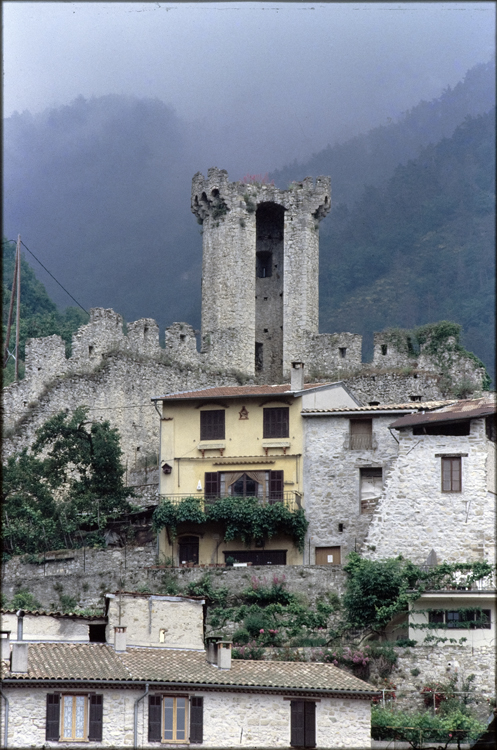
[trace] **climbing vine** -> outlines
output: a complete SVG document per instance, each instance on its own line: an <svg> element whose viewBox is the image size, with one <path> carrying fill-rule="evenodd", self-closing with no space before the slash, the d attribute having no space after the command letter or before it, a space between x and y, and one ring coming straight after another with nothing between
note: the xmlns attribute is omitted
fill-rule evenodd
<svg viewBox="0 0 497 750"><path fill-rule="evenodd" d="M228 497L220 499L211 505L204 506L202 498L189 497L176 504L166 497L154 511L153 522L156 531L166 528L172 539L176 537L178 524L188 521L195 524L216 523L221 524L224 529L224 538L226 542L239 539L247 545L270 539L277 534L284 534L291 537L299 550L303 550L308 523L303 510L290 511L283 503L261 504L259 499L254 497Z"/></svg>

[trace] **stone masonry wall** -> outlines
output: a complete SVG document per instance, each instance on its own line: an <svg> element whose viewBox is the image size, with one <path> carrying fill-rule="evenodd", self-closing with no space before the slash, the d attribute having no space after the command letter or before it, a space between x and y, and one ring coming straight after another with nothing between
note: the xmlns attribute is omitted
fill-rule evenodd
<svg viewBox="0 0 497 750"><path fill-rule="evenodd" d="M288 748L290 740L290 702L279 695L263 695L225 692L219 693L195 690L194 695L204 697L203 747L211 748L232 747L260 748L275 747ZM330 748L370 748L370 703L364 700L322 698L316 705L317 746L323 750ZM45 740L47 690L42 688L3 688L9 703L9 724L8 741L9 747L71 747L74 743L49 742ZM143 690L115 688L97 691L103 695L103 734L101 743L85 742L85 747L133 747L134 703L145 694ZM143 699L138 705L138 747L157 747L157 743L148 743L148 701ZM4 725L5 702L2 701L2 729Z"/></svg>
<svg viewBox="0 0 497 750"><path fill-rule="evenodd" d="M360 469L368 467L382 468L384 482L397 456L398 444L389 431L388 426L392 421L392 416L373 417L373 448L369 450L352 450L349 446L349 417L322 415L305 417L304 423L306 451L303 468L306 515L309 521L308 537L306 547L306 562L314 563L314 551L316 547L340 546L342 565L348 552L360 549L368 531L372 516L371 512L361 513L360 490ZM339 524L343 524L343 531L339 531Z"/></svg>
<svg viewBox="0 0 497 750"><path fill-rule="evenodd" d="M484 560L495 561L495 497L487 491L487 470L488 452L484 419L471 420L470 436L413 435L412 427L397 431L399 440L398 458L385 484L383 493L374 513L367 537L365 555L378 559L404 554L417 563L424 563L432 549L436 550L438 561L461 562ZM462 471L462 492L441 492L441 456L445 455L461 455Z"/></svg>

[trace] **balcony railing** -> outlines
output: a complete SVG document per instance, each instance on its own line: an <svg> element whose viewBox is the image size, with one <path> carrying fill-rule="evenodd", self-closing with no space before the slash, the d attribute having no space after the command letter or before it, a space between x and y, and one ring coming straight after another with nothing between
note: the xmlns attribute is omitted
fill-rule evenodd
<svg viewBox="0 0 497 750"><path fill-rule="evenodd" d="M349 448L352 450L369 450L373 448L373 436L370 434L349 434Z"/></svg>
<svg viewBox="0 0 497 750"><path fill-rule="evenodd" d="M294 491L286 491L273 496L265 497L258 497L257 500L260 505L272 505L282 503L288 510L293 511L303 507L302 502L302 496L298 493ZM198 494L187 493L181 494L165 494L160 496L160 500L168 499L174 505L178 505L184 499L193 497L200 499L203 509L214 504L225 497L215 496L206 496ZM226 496L232 499L238 499L243 500L243 497L237 496Z"/></svg>

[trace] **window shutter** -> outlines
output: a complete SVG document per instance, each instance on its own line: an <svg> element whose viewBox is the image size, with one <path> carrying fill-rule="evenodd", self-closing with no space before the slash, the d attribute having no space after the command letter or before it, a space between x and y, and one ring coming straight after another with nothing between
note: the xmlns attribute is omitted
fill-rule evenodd
<svg viewBox="0 0 497 750"><path fill-rule="evenodd" d="M46 741L59 741L60 731L60 696L57 694L47 694L46 711Z"/></svg>
<svg viewBox="0 0 497 750"><path fill-rule="evenodd" d="M200 412L200 439L204 440L225 439L225 410L213 410L211 411Z"/></svg>
<svg viewBox="0 0 497 750"><path fill-rule="evenodd" d="M446 459L442 458L442 492L451 492L451 464L450 459Z"/></svg>
<svg viewBox="0 0 497 750"><path fill-rule="evenodd" d="M454 458L451 460L452 476L452 491L457 492L461 491L461 458Z"/></svg>
<svg viewBox="0 0 497 750"><path fill-rule="evenodd" d="M316 704L313 702L308 702L304 702L305 726L305 732L304 743L306 748L311 748L316 746L315 716L315 710Z"/></svg>
<svg viewBox="0 0 497 750"><path fill-rule="evenodd" d="M270 471L269 492L269 496L270 500L283 500L284 474L282 470L278 470L276 471Z"/></svg>
<svg viewBox="0 0 497 750"><path fill-rule="evenodd" d="M89 726L88 741L102 742L103 713L103 695L90 695L89 706Z"/></svg>
<svg viewBox="0 0 497 750"><path fill-rule="evenodd" d="M162 738L161 737L161 695L149 696L149 706L148 729L148 742L156 741L160 742Z"/></svg>
<svg viewBox="0 0 497 750"><path fill-rule="evenodd" d="M289 437L289 407L279 407L277 408L267 408L263 409L263 438L269 439L274 438L282 438Z"/></svg>
<svg viewBox="0 0 497 750"><path fill-rule="evenodd" d="M305 739L304 726L305 719L304 716L304 701L291 701L291 739L290 743L292 747L303 747Z"/></svg>
<svg viewBox="0 0 497 750"><path fill-rule="evenodd" d="M203 741L203 697L191 697L190 714L190 743L201 744Z"/></svg>

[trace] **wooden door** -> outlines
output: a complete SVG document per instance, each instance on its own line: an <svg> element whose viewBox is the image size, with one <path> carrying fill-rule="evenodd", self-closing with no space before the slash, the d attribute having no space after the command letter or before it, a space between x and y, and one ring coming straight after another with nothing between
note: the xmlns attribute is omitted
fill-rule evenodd
<svg viewBox="0 0 497 750"><path fill-rule="evenodd" d="M339 546L334 546L330 547L315 547L315 564L318 565L332 564L335 565L341 564L341 550Z"/></svg>

